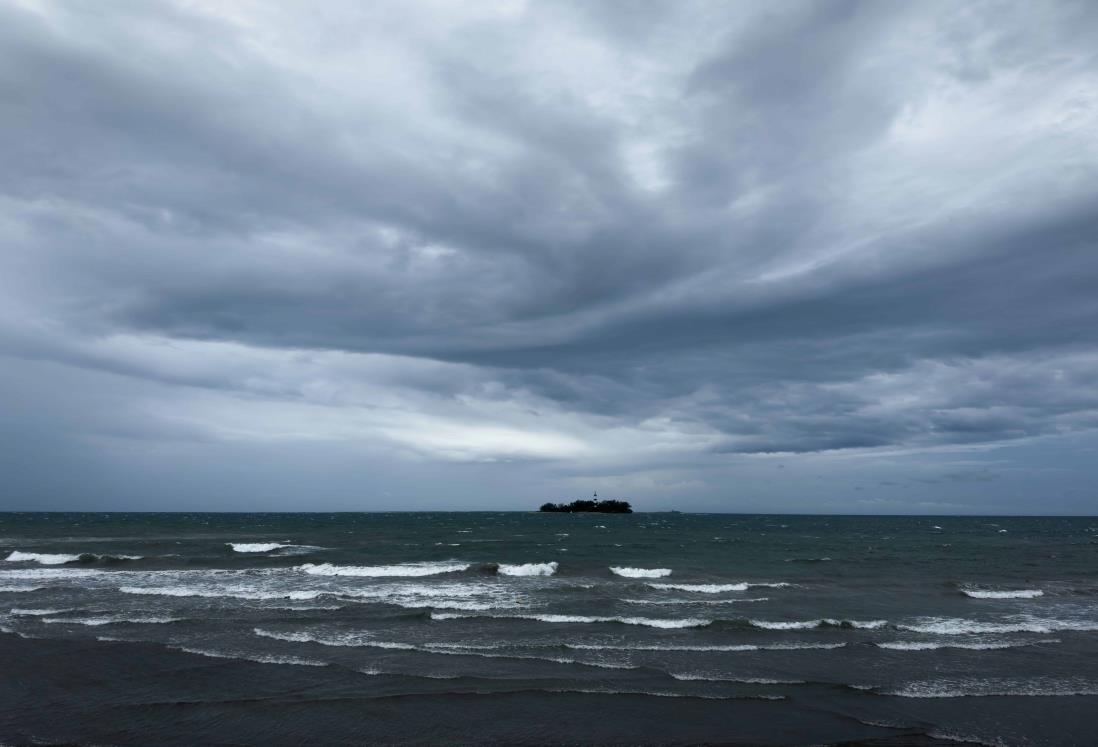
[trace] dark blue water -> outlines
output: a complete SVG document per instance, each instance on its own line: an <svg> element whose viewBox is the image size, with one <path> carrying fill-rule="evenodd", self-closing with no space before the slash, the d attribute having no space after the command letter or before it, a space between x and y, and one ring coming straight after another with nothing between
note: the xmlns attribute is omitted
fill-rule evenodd
<svg viewBox="0 0 1098 747"><path fill-rule="evenodd" d="M813 744L882 738L891 744L960 740L989 744L1098 744L1090 715L1098 710L1098 520L1092 518L824 517L657 514L412 513L406 514L0 514L0 625L8 687L1 690L0 742L158 743L439 743L672 743ZM272 730L286 708L294 710L294 725Z"/></svg>

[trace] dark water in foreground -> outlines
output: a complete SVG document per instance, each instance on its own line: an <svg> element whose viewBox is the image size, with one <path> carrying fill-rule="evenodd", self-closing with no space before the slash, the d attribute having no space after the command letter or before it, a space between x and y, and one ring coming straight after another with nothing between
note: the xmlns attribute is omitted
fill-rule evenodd
<svg viewBox="0 0 1098 747"><path fill-rule="evenodd" d="M357 514L30 514L0 514L0 743L241 744L356 743L623 743L837 744L848 740L887 744L936 744L948 739L1009 746L1098 743L1098 518L818 517L664 514L629 515L485 513Z"/></svg>

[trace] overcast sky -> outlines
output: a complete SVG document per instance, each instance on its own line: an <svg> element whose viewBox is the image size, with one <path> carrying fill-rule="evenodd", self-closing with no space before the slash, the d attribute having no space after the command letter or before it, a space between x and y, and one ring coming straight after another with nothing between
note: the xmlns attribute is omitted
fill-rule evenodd
<svg viewBox="0 0 1098 747"><path fill-rule="evenodd" d="M1058 2L410 2L0 1L0 508L200 510L524 509L597 491L646 509L883 513L1098 513L1098 2Z"/></svg>

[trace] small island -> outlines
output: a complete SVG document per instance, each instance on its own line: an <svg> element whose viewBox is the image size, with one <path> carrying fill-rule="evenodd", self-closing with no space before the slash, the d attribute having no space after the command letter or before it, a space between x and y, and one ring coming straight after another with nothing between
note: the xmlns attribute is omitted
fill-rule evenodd
<svg viewBox="0 0 1098 747"><path fill-rule="evenodd" d="M611 500L601 500L596 499L590 500L578 500L565 504L546 503L539 508L540 512L557 512L570 513L583 512L606 513L620 513L625 514L632 513L632 509L628 501Z"/></svg>

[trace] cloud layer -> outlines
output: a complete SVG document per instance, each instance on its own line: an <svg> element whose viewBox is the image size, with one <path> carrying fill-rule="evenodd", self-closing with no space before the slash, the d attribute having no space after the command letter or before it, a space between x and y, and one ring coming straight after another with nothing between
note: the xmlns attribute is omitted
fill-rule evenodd
<svg viewBox="0 0 1098 747"><path fill-rule="evenodd" d="M200 507L185 490L156 492L180 464L203 463L202 489L222 496L265 491L319 453L348 455L321 480L331 507L393 507L414 493L425 507L505 507L520 495L597 487L665 505L748 510L763 492L771 509L922 510L956 500L955 510L1027 510L1040 500L1017 492L994 504L964 476L1029 468L1029 492L1055 493L1061 511L1085 510L1091 498L1071 486L1093 476L1048 455L1048 441L1082 455L1098 440L1098 14L1094 4L785 2L753 5L712 3L407 3L233 4L199 1L95 5L25 0L0 8L0 341L6 411L0 435L13 446L10 505ZM898 492L883 483L938 486L939 500ZM782 489L773 487L775 461L788 466ZM50 474L57 462L74 474L71 485ZM888 495L857 496L867 483Z"/></svg>

